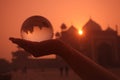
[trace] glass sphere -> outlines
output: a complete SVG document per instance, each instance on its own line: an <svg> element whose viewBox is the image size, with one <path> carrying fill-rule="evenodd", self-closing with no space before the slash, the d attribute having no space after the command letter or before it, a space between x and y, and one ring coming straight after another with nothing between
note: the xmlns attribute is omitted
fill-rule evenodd
<svg viewBox="0 0 120 80"><path fill-rule="evenodd" d="M50 39L53 37L53 28L50 22L45 18L41 16L33 16L31 17L30 17L23 22L21 29L21 37L26 40L35 41L39 42L42 41Z"/></svg>

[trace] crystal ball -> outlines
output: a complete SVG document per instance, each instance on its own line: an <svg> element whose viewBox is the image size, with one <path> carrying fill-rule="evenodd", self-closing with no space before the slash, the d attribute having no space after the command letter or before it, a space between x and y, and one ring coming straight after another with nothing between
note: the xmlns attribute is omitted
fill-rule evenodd
<svg viewBox="0 0 120 80"><path fill-rule="evenodd" d="M51 24L48 19L44 18L46 17L38 16L32 16L30 17L23 22L21 29L21 37L26 40L34 41L38 42L50 39L52 39L53 35L53 28Z"/></svg>

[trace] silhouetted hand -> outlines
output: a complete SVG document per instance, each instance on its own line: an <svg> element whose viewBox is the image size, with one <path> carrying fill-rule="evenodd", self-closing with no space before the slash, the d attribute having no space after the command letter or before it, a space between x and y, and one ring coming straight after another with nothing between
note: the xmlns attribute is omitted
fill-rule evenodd
<svg viewBox="0 0 120 80"><path fill-rule="evenodd" d="M60 40L54 39L44 41L40 42L34 42L22 39L18 38L11 38L13 37L9 38L10 41L11 39L11 41L19 46L25 50L31 53L32 55L33 53L33 56L37 57L45 55L54 54L58 54L59 56L58 52L59 54L58 50L59 52L61 48L57 47L60 46L61 47L62 46L62 42Z"/></svg>

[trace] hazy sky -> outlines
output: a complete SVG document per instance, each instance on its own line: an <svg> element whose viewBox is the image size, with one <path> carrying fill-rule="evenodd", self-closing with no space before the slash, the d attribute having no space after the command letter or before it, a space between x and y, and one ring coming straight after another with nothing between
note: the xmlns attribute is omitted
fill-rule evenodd
<svg viewBox="0 0 120 80"><path fill-rule="evenodd" d="M88 21L90 17L95 21L99 23L102 27L104 30L109 24L114 30L116 23L119 27L120 25L120 0L0 0L0 37L1 35L0 44L0 58L5 58L10 60L11 58L11 52L17 50L16 45L13 44L7 39L11 36L20 38L20 29L22 24L25 19L31 16L36 15L40 15L46 17L52 24L55 31L59 31L59 26L60 28L61 23L65 23L69 26L72 25L76 26L77 29L79 29Z"/></svg>

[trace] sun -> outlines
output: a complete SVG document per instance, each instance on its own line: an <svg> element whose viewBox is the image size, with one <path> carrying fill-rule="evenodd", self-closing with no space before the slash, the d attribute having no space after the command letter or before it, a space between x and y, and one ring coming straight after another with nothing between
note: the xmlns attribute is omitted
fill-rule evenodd
<svg viewBox="0 0 120 80"><path fill-rule="evenodd" d="M78 33L79 35L83 35L83 31L81 30L79 30Z"/></svg>

